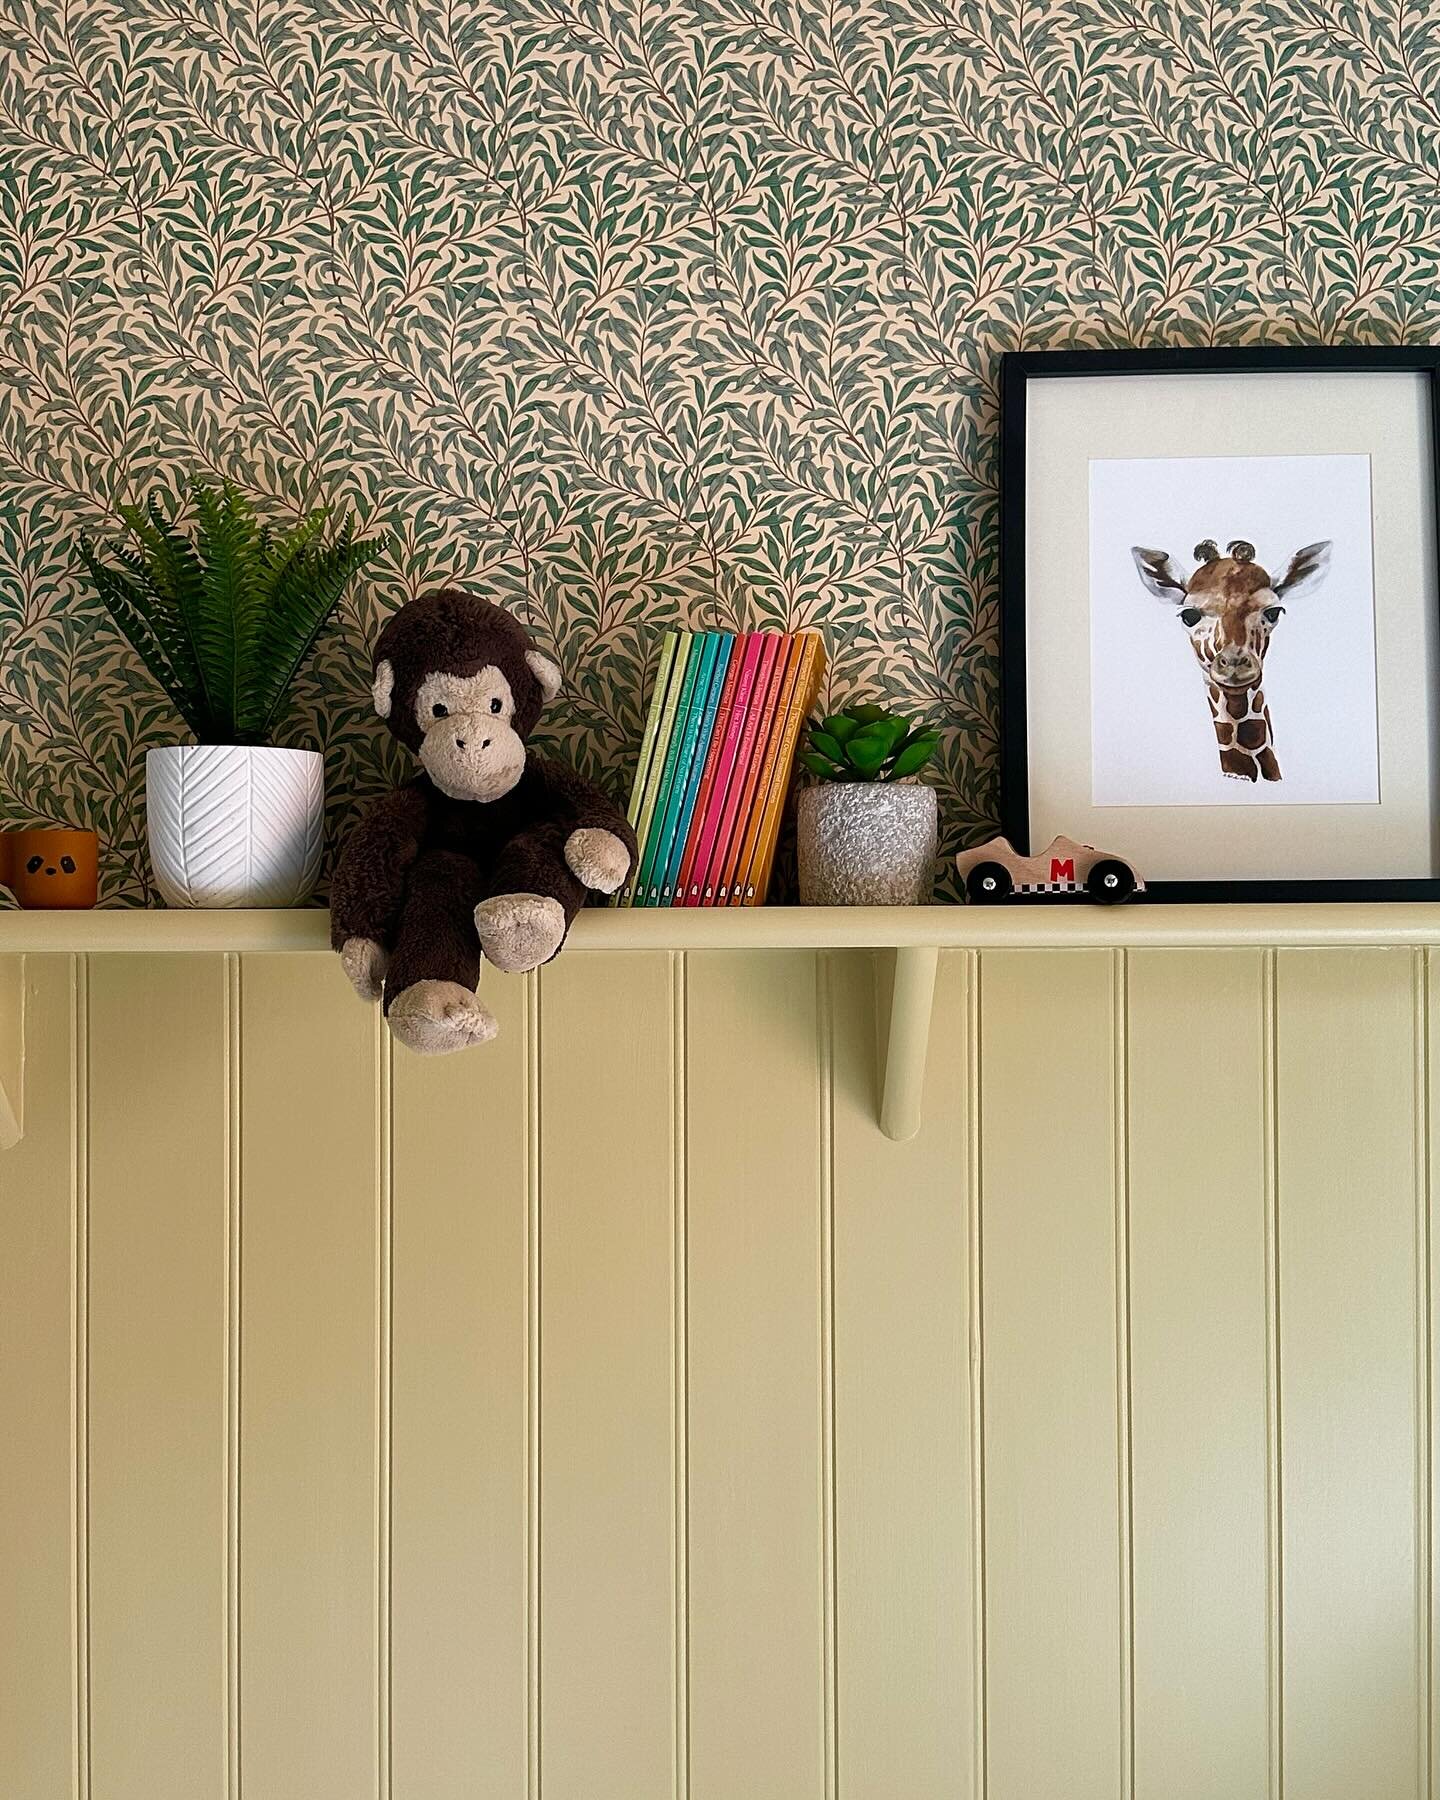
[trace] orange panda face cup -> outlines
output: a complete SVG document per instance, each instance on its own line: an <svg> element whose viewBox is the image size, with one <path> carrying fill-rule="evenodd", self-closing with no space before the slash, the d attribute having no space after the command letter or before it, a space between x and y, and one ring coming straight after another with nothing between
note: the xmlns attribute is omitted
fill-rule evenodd
<svg viewBox="0 0 1440 1800"><path fill-rule="evenodd" d="M23 909L83 909L95 907L98 896L98 837L94 831L60 828L26 828L0 831L0 884L10 889Z"/></svg>

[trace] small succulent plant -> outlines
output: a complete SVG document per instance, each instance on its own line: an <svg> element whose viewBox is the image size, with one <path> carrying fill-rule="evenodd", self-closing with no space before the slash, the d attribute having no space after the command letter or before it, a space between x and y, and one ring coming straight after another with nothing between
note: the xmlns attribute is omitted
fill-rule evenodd
<svg viewBox="0 0 1440 1800"><path fill-rule="evenodd" d="M916 775L934 755L940 740L939 730L877 705L866 704L850 707L829 716L808 730L808 747L799 760L809 772L823 782L894 782Z"/></svg>

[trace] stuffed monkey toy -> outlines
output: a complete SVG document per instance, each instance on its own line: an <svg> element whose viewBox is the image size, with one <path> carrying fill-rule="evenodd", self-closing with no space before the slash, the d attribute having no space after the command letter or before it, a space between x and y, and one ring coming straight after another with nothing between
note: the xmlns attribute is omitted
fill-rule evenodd
<svg viewBox="0 0 1440 1800"><path fill-rule="evenodd" d="M636 857L636 839L624 817L604 795L566 766L531 753L525 742L562 681L557 665L535 648L521 623L499 606L456 589L413 600L387 621L376 643L372 694L376 712L419 758L423 772L372 806L346 843L331 889L332 942L361 998L381 998L393 1035L416 1052L445 1053L493 1038L497 1025L476 994L482 957L504 972L528 971L556 956L588 892L611 894L623 883Z"/></svg>

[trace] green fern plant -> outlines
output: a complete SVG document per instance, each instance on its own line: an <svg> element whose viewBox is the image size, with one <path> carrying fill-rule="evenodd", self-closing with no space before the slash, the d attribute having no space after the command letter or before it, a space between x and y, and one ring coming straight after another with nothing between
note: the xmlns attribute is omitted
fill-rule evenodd
<svg viewBox="0 0 1440 1800"><path fill-rule="evenodd" d="M320 506L283 532L260 522L250 501L229 481L217 489L196 478L189 484L195 522L194 539L179 527L180 506L169 512L153 494L143 506L117 506L133 541L107 546L118 568L83 534L77 544L100 601L202 744L265 745L295 677L353 574L389 546L387 536L357 539L347 516L326 536L331 510Z"/></svg>
<svg viewBox="0 0 1440 1800"><path fill-rule="evenodd" d="M910 717L873 704L848 707L808 729L808 748L799 758L805 768L823 782L894 782L917 774L933 756L941 739L938 729L914 723Z"/></svg>

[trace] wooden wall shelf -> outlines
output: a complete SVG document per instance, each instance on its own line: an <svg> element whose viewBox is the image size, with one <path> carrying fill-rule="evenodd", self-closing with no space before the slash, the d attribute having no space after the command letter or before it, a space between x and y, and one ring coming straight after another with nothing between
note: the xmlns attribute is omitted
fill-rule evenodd
<svg viewBox="0 0 1440 1800"><path fill-rule="evenodd" d="M1139 903L1115 908L1069 905L980 908L952 905L906 908L588 909L573 927L566 954L588 951L708 952L813 949L886 951L877 960L882 1086L879 1126L890 1139L905 1139L918 1130L939 950L1359 946L1440 945L1440 903L1198 906ZM27 954L329 954L328 915L323 909L175 911L132 909L84 912L0 912L0 1149L18 1141L23 1127L24 1015L23 961Z"/></svg>
<svg viewBox="0 0 1440 1800"><path fill-rule="evenodd" d="M1110 909L1082 904L881 908L587 909L573 927L567 950L675 951L882 948L989 949L1012 948L1390 945L1440 945L1440 903L1415 902L1293 905L1175 905L1139 902ZM325 910L173 910L118 909L68 912L0 912L0 953L319 953L329 951L329 916Z"/></svg>

